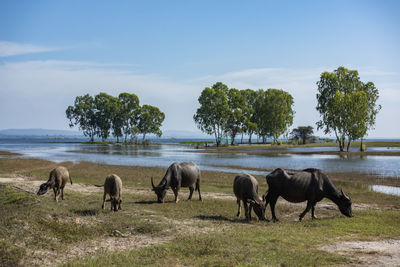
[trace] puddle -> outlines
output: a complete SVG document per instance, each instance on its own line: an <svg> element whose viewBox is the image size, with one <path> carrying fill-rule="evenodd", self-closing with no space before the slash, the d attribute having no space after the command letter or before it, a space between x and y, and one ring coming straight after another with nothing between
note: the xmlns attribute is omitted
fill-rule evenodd
<svg viewBox="0 0 400 267"><path fill-rule="evenodd" d="M369 187L371 188L370 189L376 192L393 195L400 196L400 187L389 186L379 185L373 185Z"/></svg>

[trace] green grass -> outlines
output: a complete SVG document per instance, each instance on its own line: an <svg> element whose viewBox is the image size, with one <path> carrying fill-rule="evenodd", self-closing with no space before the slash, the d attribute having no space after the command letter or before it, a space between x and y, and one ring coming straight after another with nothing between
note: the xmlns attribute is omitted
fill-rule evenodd
<svg viewBox="0 0 400 267"><path fill-rule="evenodd" d="M354 210L355 217L349 218L342 216L338 210L325 209L317 204L316 213L321 219L312 221L308 213L301 223L292 221L303 211L302 207L278 203L276 209L278 223L256 221L245 222L243 212L241 218L236 217L237 206L235 200L204 197L204 202L199 202L197 192L194 193L192 201L185 201L188 192L187 188L182 188L179 203L173 203L173 195L168 194L165 204L158 204L154 193L149 190L151 175L158 181L165 174L165 168L138 167L95 164L84 162L76 164L67 162L59 164L68 167L74 183L98 184L103 182L107 173L117 173L123 180L124 188L145 189L149 191L140 193L123 191L122 211L114 213L109 210L110 204L106 202L106 210L101 210L102 193L79 193L71 191L68 184L65 190L65 200L58 203L54 202L52 192L39 196L0 183L0 266L33 265L30 260L34 251L43 251L61 257L66 254L65 250L73 247L84 252L86 242L99 242L104 239L116 240L123 237L109 237L115 229L134 238L148 238L148 240L165 240L161 243L138 248L128 246L123 251L116 247L114 252L101 250L90 255L85 254L81 257L64 259L63 263L68 266L97 266L101 265L132 266L188 265L193 266L261 266L270 265L274 266L345 265L358 264L356 259L319 250L323 245L338 242L364 240L376 240L388 238L400 238L400 197L371 192L362 182L364 178L357 174L331 174L335 184L349 194L355 204L373 205L374 209ZM49 171L58 164L46 161L27 159L12 159L0 158L1 174L27 175L33 180L47 180ZM234 174L203 171L201 191L232 194L232 185ZM260 196L267 189L265 177L257 176L260 186ZM267 217L271 217L268 207Z"/></svg>

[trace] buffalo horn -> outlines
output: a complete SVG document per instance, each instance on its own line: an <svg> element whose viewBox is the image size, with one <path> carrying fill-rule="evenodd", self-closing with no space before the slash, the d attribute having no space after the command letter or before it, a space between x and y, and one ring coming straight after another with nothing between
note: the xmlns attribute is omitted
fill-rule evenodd
<svg viewBox="0 0 400 267"><path fill-rule="evenodd" d="M154 190L155 188L153 181L153 177L151 177L151 183Z"/></svg>

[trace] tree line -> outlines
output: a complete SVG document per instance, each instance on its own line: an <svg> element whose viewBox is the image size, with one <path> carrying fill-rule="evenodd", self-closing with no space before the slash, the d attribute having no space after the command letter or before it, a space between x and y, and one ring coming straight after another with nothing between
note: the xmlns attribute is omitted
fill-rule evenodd
<svg viewBox="0 0 400 267"><path fill-rule="evenodd" d="M277 142L279 136L283 134L293 122L294 111L293 110L293 98L289 93L279 89L257 90L248 89L242 90L231 88L221 82L217 82L211 87L205 88L198 99L200 105L193 117L198 128L207 134L214 135L218 147L221 143L221 140L225 137L231 138L231 144L234 144L236 136L240 134L249 136L249 143L253 142L251 137L255 134L262 138L264 144L266 141L267 137L272 137L274 142Z"/></svg>
<svg viewBox="0 0 400 267"><path fill-rule="evenodd" d="M158 136L162 136L161 126L165 118L165 114L157 107L149 105L140 106L139 99L136 95L124 92L115 97L104 93L100 93L94 96L87 94L75 97L74 105L70 106L66 109L66 115L70 122L69 127L78 126L85 136L88 136L92 142L96 136L105 142L111 133L116 138L118 143L120 138L124 138L124 142L136 139L138 134L142 134L142 140L145 141L146 135L152 133Z"/></svg>
<svg viewBox="0 0 400 267"><path fill-rule="evenodd" d="M193 117L198 128L207 134L214 135L218 146L224 136L229 136L233 145L237 134L245 134L249 136L249 144L254 133L262 138L264 144L267 137L272 138L274 144L282 134L287 133L287 129L292 125L294 113L293 106L293 97L287 92L277 89L259 90L255 91L251 89L240 90L233 88L229 89L227 85L217 81L212 87L205 88L198 99L200 105ZM353 140L361 139L361 150L362 142L368 131L374 127L377 115L382 106L376 103L380 93L373 82L362 82L356 70L351 70L341 67L332 72L323 72L317 84L318 88L316 109L320 114L321 120L316 123L318 129L323 129L325 134L333 133L339 146L340 151L349 150ZM302 140L303 145L308 140L313 138L313 126L301 126L291 131L292 139L297 140Z"/></svg>

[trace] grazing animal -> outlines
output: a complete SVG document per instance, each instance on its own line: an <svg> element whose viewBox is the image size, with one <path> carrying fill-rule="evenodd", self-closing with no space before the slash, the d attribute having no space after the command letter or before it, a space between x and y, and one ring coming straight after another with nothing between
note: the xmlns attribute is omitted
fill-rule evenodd
<svg viewBox="0 0 400 267"><path fill-rule="evenodd" d="M202 201L200 189L200 169L195 163L191 162L175 162L170 165L160 183L156 187L153 182L153 177L151 177L152 190L156 193L158 202L163 203L165 198L166 192L170 187L173 191L175 196L175 203L179 202L178 201L178 193L181 187L189 187L190 192L188 200L191 200L194 189L198 191L199 196L199 200ZM195 189L193 186L195 183Z"/></svg>
<svg viewBox="0 0 400 267"><path fill-rule="evenodd" d="M117 211L122 209L121 206L122 200L121 196L122 186L122 182L119 176L118 176L114 174L111 174L107 176L103 185L96 185L94 186L100 187L104 187L104 193L103 198L102 209L106 208L105 207L105 202L111 202L111 210ZM110 199L106 200L106 197L107 193L110 197Z"/></svg>
<svg viewBox="0 0 400 267"><path fill-rule="evenodd" d="M270 204L272 219L277 222L275 214L275 205L279 196L281 196L287 201L296 203L300 202L307 201L306 209L300 214L299 221L301 221L306 213L311 209L312 213L311 212L312 219L316 219L314 211L316 203L320 201L325 197L334 202L338 207L342 214L348 217L353 217L351 199L341 190L339 191L332 183L326 174L318 169L311 168L296 172L290 173L278 168L266 176L266 180L268 184L269 188L263 197L266 206Z"/></svg>
<svg viewBox="0 0 400 267"><path fill-rule="evenodd" d="M239 217L241 212L241 201L243 201L244 206L245 210L245 214L246 220L251 220L251 213L252 208L260 220L265 220L265 206L263 202L258 195L258 183L256 179L252 176L248 174L242 174L235 177L233 185L233 190L236 197L237 198L238 210L237 216ZM250 207L247 206L247 203L250 203Z"/></svg>
<svg viewBox="0 0 400 267"><path fill-rule="evenodd" d="M60 166L55 168L50 172L48 181L47 182L40 185L40 189L37 193L38 195L42 195L46 193L50 187L51 188L52 188L54 192L55 201L58 202L59 196L61 191L61 199L64 200L64 188L69 179L71 184L72 184L72 180L67 169L67 168Z"/></svg>

